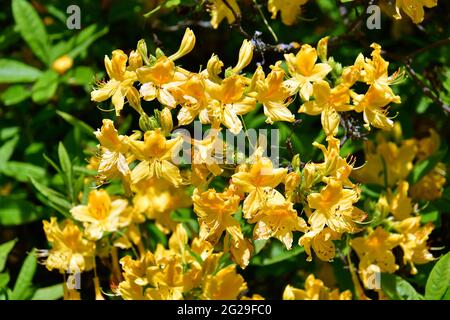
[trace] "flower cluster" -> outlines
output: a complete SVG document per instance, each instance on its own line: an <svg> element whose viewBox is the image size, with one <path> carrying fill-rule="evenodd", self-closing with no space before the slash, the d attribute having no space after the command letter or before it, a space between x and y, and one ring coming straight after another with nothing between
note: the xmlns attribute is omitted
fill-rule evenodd
<svg viewBox="0 0 450 320"><path fill-rule="evenodd" d="M217 55L213 54L202 71L192 72L177 64L177 60L191 52L195 44L195 34L187 28L178 51L168 56L159 49L150 55L143 39L129 55L120 50L113 51L111 58L105 56L105 65L109 80L97 84L91 95L92 101L101 102L110 99L118 117L128 105L138 113L140 129L128 135L119 133L113 120L105 119L95 135L99 142L97 155L90 160L89 168L97 170L97 186L116 180L122 181L123 191L119 196L100 188L80 196L81 203L70 210L71 218L59 225L54 217L43 226L52 248L45 263L48 269L56 269L63 273L75 268L80 271L95 270L95 257L111 257L113 264L119 261L117 249L134 251L135 259L127 254L120 259L123 274L114 266L116 288L112 291L126 299L232 299L243 298L247 288L245 280L237 272L237 265L246 268L255 252L254 240L278 239L289 251L294 245L295 234L311 262L314 253L319 260L330 261L336 256L335 241L364 230L365 234L351 240L351 245L359 256L363 282L372 265L377 265L384 272L393 272L398 269L391 249L401 245L404 262L413 266L432 260L426 241L433 228L430 224L421 226L419 217L414 215L413 199L432 199L439 197L444 180L439 166L410 187L406 179L415 162L428 157L440 147L434 132L429 138L405 140L400 145L380 139L377 146L366 143L366 165L354 170L355 158L341 156L341 143L337 137L342 116L348 114L361 114L366 128L393 129L394 124L387 114L388 105L401 102L391 87L402 77L399 71L390 74L379 45L373 43L371 57L357 56L352 65L343 67L327 54L327 38L320 40L316 48L304 43L296 54L287 54L267 70L260 65L248 76L242 72L252 62L254 43L244 39L235 65L226 68ZM297 113L319 116L327 144L313 143L323 156L323 161L303 163L298 153L284 166L278 167L266 156L260 144L243 163L221 164L215 157L215 152L226 152L233 148L219 138L218 131L227 130L234 134L246 131L243 115L261 108L268 125L278 121L295 122ZM390 212L394 219L384 219L375 229L367 228L368 214L360 208L361 187L350 180L351 176L360 182L381 184L386 190L375 207L386 216ZM306 282L306 291L287 286L284 298L314 298L350 299L350 292L330 291L311 275ZM167 248L160 243L150 252L142 233L144 222L153 221L160 232L171 235ZM214 131L202 139L188 139L173 133L174 128L186 127L197 119ZM189 235L172 215L178 210L191 207L198 221L199 231L190 230ZM187 142L192 165L180 164L177 154ZM220 176L229 181L220 189L211 183ZM296 112L291 107L298 96L300 107ZM230 15L217 13L215 19L220 22L220 17ZM274 8L281 2L269 1ZM216 11L223 4L216 0Z"/></svg>

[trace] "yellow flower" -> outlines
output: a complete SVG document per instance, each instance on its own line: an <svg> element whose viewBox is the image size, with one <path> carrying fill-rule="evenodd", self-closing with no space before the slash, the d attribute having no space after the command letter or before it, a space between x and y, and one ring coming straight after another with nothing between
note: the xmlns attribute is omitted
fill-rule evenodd
<svg viewBox="0 0 450 320"><path fill-rule="evenodd" d="M353 107L349 104L350 98L347 87L339 87L331 89L327 81L317 80L313 86L313 91L315 100L311 101L306 101L300 108L298 112L306 113L310 115L316 115L321 114L321 120L322 126L327 136L336 136L340 120L338 112L349 111Z"/></svg>
<svg viewBox="0 0 450 320"><path fill-rule="evenodd" d="M324 156L324 162L319 164L314 164L316 170L322 175L327 177L322 180L326 181L331 178L341 181L344 186L352 187L355 185L348 179L353 169L353 164L349 164L346 159L342 158L340 155L340 140L332 136L328 136L326 139L328 144L327 148L323 145L313 141L313 145L321 150Z"/></svg>
<svg viewBox="0 0 450 320"><path fill-rule="evenodd" d="M303 246L307 255L307 261L312 261L311 247L312 247L318 258L323 261L331 261L335 256L335 246L332 240L336 240L340 239L340 234L327 227L323 229L311 230L302 236L299 240L299 245Z"/></svg>
<svg viewBox="0 0 450 320"><path fill-rule="evenodd" d="M176 71L174 61L165 56L161 56L152 66L144 66L136 70L137 78L142 85L139 91L144 100L151 101L157 98L160 103L171 108L175 107L177 102L170 90L182 84L186 77L181 73Z"/></svg>
<svg viewBox="0 0 450 320"><path fill-rule="evenodd" d="M256 223L253 231L255 240L263 239L267 239L274 237L281 241L289 251L292 248L293 236L293 231L299 231L306 232L307 228L306 222L297 215L297 211L293 209L293 204L285 199L282 194L272 188L262 209L260 209L253 219L249 220L250 223Z"/></svg>
<svg viewBox="0 0 450 320"><path fill-rule="evenodd" d="M289 72L293 78L286 81L293 88L298 89L303 100L308 101L313 92L313 88L312 83L323 79L332 69L327 63L316 63L318 57L316 49L305 43L295 57L292 53L284 55Z"/></svg>
<svg viewBox="0 0 450 320"><path fill-rule="evenodd" d="M327 287L324 284L320 279L315 279L314 275L310 274L305 281L305 290L295 288L290 285L287 285L284 291L283 296L283 300L351 300L352 296L351 291L347 290L341 293L336 289L332 291Z"/></svg>
<svg viewBox="0 0 450 320"><path fill-rule="evenodd" d="M79 272L91 270L94 263L95 247L95 243L83 238L83 231L70 220L65 220L60 227L55 217L51 217L50 221L43 221L43 226L48 242L52 245L52 249L49 250L47 259L45 261L46 268L50 270L56 269L63 273L68 271L73 272Z"/></svg>
<svg viewBox="0 0 450 320"><path fill-rule="evenodd" d="M392 142L388 142L381 138L380 138L376 146L372 141L366 141L365 144L364 149L366 164L360 168L353 171L352 175L359 181L365 183L371 183L381 185L393 186L399 181L406 179L413 167L412 161L414 160L417 148L415 142L411 139L402 141L400 146Z"/></svg>
<svg viewBox="0 0 450 320"><path fill-rule="evenodd" d="M198 115L201 123L208 123L209 119L208 118L207 108L209 99L210 99L206 92L203 76L199 74L191 74L182 85L172 89L173 94L182 107L179 111L177 117L179 125L187 125L193 121Z"/></svg>
<svg viewBox="0 0 450 320"><path fill-rule="evenodd" d="M230 265L222 269L214 275L208 275L204 281L203 286L202 299L209 300L233 300L237 299L242 292L248 288L242 276L236 273L236 269L234 265Z"/></svg>
<svg viewBox="0 0 450 320"><path fill-rule="evenodd" d="M282 0L269 0L267 4L269 10L272 14L271 18L274 19L276 18L278 11L281 11L281 19L284 24L289 26L293 25L296 21L301 12L301 6L305 4L309 0L288 0L290 1Z"/></svg>
<svg viewBox="0 0 450 320"><path fill-rule="evenodd" d="M193 32L190 28L186 28L185 32L183 37L179 48L178 51L170 56L169 57L170 60L174 61L186 55L192 51L195 45L196 40L195 36Z"/></svg>
<svg viewBox="0 0 450 320"><path fill-rule="evenodd" d="M395 9L396 7L396 15L393 17L400 20L402 17L400 13L401 8L412 20L415 24L419 24L423 21L425 12L424 11L424 7L431 8L437 6L437 0L396 0Z"/></svg>
<svg viewBox="0 0 450 320"><path fill-rule="evenodd" d="M56 59L52 64L52 69L62 75L63 74L73 66L73 60L70 56L66 55L64 55Z"/></svg>
<svg viewBox="0 0 450 320"><path fill-rule="evenodd" d="M312 230L322 230L326 226L338 233L348 232L353 233L359 230L355 222L361 222L365 217L365 213L352 205L359 200L359 189L343 189L342 182L335 180L329 180L327 185L318 193L311 193L307 198L309 207L314 210L308 220L311 226Z"/></svg>
<svg viewBox="0 0 450 320"><path fill-rule="evenodd" d="M395 222L393 226L395 230L404 235L404 238L400 245L403 251L403 263L409 263L411 267L411 274L416 274L417 270L414 264L424 264L434 260L433 255L428 251L427 244L428 238L435 226L430 222L422 227L420 225L420 217L411 217L399 222Z"/></svg>
<svg viewBox="0 0 450 320"><path fill-rule="evenodd" d="M220 175L224 171L220 168L218 159L214 158L219 154L222 154L225 147L224 142L220 139L219 134L220 130L211 129L208 135L202 140L191 139L192 151L192 161L193 171L195 166L204 166L207 168L207 171L212 173L216 176Z"/></svg>
<svg viewBox="0 0 450 320"><path fill-rule="evenodd" d="M199 216L200 232L200 238L208 241L215 245L222 235L224 231L226 231L235 237L242 237L242 233L238 221L232 216L237 212L240 201L240 197L231 193L229 189L221 193L216 192L214 189L210 189L204 192L201 192L197 189L195 189L192 198L194 205L194 212Z"/></svg>
<svg viewBox="0 0 450 320"><path fill-rule="evenodd" d="M133 199L133 208L135 212L140 214L143 213L149 219L155 220L156 224L165 232L175 229L176 223L170 216L173 211L180 208L185 208L191 205L190 197L188 196L183 188L176 188L168 181L161 179L150 179L146 180L142 180L134 186L136 193Z"/></svg>
<svg viewBox="0 0 450 320"><path fill-rule="evenodd" d="M287 173L287 169L281 168L274 169L272 161L270 159L262 157L257 157L255 161L250 167L249 171L238 172L232 175L232 183L238 187L243 192L248 194L243 205L243 211L246 219L251 219L258 210L262 208L266 199L265 194L280 184L283 180Z"/></svg>
<svg viewBox="0 0 450 320"><path fill-rule="evenodd" d="M354 95L353 98L356 112L364 112L364 119L366 128L372 125L378 128L388 130L392 128L393 124L392 120L387 117L385 107L390 103L401 103L400 97L394 94L390 86L400 79L402 74L398 71L389 76L388 71L389 63L382 58L381 53L381 46L375 43L370 46L373 48L372 54L372 59L366 58L364 64L363 70L361 72L361 80L370 86L365 95Z"/></svg>
<svg viewBox="0 0 450 320"><path fill-rule="evenodd" d="M94 132L95 136L99 140L101 153L100 162L97 169L99 173L101 180L108 180L114 177L119 176L128 182L130 178L130 171L128 165L132 159L129 157L127 158L129 147L128 143L129 137L118 134L118 131L116 130L112 121L108 119L103 119L103 123L102 128Z"/></svg>
<svg viewBox="0 0 450 320"><path fill-rule="evenodd" d="M206 90L213 100L210 103L208 117L211 124L216 128L222 124L229 128L232 133L237 134L241 131L243 127L238 115L243 115L253 110L256 105L256 99L253 98L244 94L245 88L245 80L242 76L234 75L225 79L219 84L210 80L206 80Z"/></svg>
<svg viewBox="0 0 450 320"><path fill-rule="evenodd" d="M144 135L144 141L130 141L130 146L131 150L135 156L140 162L136 166L131 173L131 180L133 184L135 184L143 180L150 179L154 177L159 179L161 178L167 180L175 186L179 186L182 181L179 168L172 162L176 153L182 142L182 137L178 137L174 139L166 140L166 139L159 128L152 131L147 131Z"/></svg>
<svg viewBox="0 0 450 320"><path fill-rule="evenodd" d="M137 79L135 72L127 70L126 64L128 59L127 55L121 50L114 50L112 53L112 59L105 55L105 67L110 79L108 82L100 84L97 89L91 92L91 100L93 101L100 102L112 97L112 104L114 105L117 115L119 115L124 105L126 96L127 99L134 108L140 108L140 103L139 105L133 102L139 101L139 94L136 88L133 87L133 84Z"/></svg>
<svg viewBox="0 0 450 320"><path fill-rule="evenodd" d="M217 29L222 20L226 18L229 24L232 24L241 13L238 5L236 0L227 0L227 5L221 0L213 0L209 2L213 3L210 8L211 16L211 24L214 29Z"/></svg>
<svg viewBox="0 0 450 320"><path fill-rule="evenodd" d="M266 123L272 124L275 121L284 121L293 122L295 118L288 108L290 101L286 101L292 93L284 81L285 72L280 66L281 62L277 62L275 66L272 66L272 70L266 78L261 66L258 67L253 76L252 83L256 92L257 101L263 104L264 110L264 114L267 116Z"/></svg>
<svg viewBox="0 0 450 320"><path fill-rule="evenodd" d="M402 235L389 233L379 226L366 237L360 237L352 239L350 243L352 247L356 252L360 260L359 265L359 271L362 277L363 283L367 286L369 280L368 278L372 273L373 265L381 272L394 273L399 267L395 262L395 257L391 250L395 247L402 243L403 239L404 239Z"/></svg>
<svg viewBox="0 0 450 320"><path fill-rule="evenodd" d="M397 186L396 193L395 195L391 193L388 194L388 200L390 208L390 211L394 216L396 220L403 220L410 217L410 216L413 211L411 200L408 196L408 192L409 186L408 182L404 181L400 181Z"/></svg>
<svg viewBox="0 0 450 320"><path fill-rule="evenodd" d="M94 240L100 239L103 236L104 232L112 232L117 231L120 227L120 216L124 211L129 203L123 199L117 199L112 201L106 190L94 190L89 193L88 205L79 205L71 209L71 214L75 219L84 223L86 236Z"/></svg>
<svg viewBox="0 0 450 320"><path fill-rule="evenodd" d="M416 199L421 199L425 200L430 201L441 198L443 191L443 187L446 182L446 168L444 163L438 163L432 170L423 177L416 183L412 185L410 192L412 197Z"/></svg>

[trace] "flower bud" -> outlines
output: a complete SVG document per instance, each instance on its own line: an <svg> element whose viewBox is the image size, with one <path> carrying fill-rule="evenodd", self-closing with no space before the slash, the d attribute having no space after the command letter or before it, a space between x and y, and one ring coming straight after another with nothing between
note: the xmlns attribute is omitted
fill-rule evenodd
<svg viewBox="0 0 450 320"><path fill-rule="evenodd" d="M187 28L184 35L179 48L177 52L169 57L172 61L174 61L186 55L192 51L195 45L196 40L195 36L193 32L190 28Z"/></svg>
<svg viewBox="0 0 450 320"><path fill-rule="evenodd" d="M160 121L161 127L166 137L167 136L168 136L172 130L173 128L173 124L172 115L169 109L167 107L163 109L160 114Z"/></svg>
<svg viewBox="0 0 450 320"><path fill-rule="evenodd" d="M239 53L239 59L237 65L231 70L235 73L238 73L248 65L251 61L253 57L253 51L254 47L251 41L249 41L245 39L242 44Z"/></svg>
<svg viewBox="0 0 450 320"><path fill-rule="evenodd" d="M320 39L317 45L317 52L319 57L322 62L326 63L327 61L327 51L328 41L329 37L325 37L321 39Z"/></svg>
<svg viewBox="0 0 450 320"><path fill-rule="evenodd" d="M137 52L140 54L143 61L146 65L149 65L150 63L148 56L148 52L146 43L144 39L142 39L138 41L137 48Z"/></svg>
<svg viewBox="0 0 450 320"><path fill-rule="evenodd" d="M300 156L301 155L298 154L294 155L294 156L292 160L292 165L293 171L297 171L300 170L301 162Z"/></svg>
<svg viewBox="0 0 450 320"><path fill-rule="evenodd" d="M129 55L129 61L128 59L129 64L129 68L127 68L131 71L135 71L138 68L142 66L143 64L142 56L137 52L133 50Z"/></svg>
<svg viewBox="0 0 450 320"><path fill-rule="evenodd" d="M52 69L58 73L62 75L63 74L73 66L73 60L70 56L66 55L63 55L54 61L52 65Z"/></svg>
<svg viewBox="0 0 450 320"><path fill-rule="evenodd" d="M139 119L139 126L142 131L147 132L145 131L150 131L160 127L158 122L157 120L154 116L150 117L146 114L142 114Z"/></svg>

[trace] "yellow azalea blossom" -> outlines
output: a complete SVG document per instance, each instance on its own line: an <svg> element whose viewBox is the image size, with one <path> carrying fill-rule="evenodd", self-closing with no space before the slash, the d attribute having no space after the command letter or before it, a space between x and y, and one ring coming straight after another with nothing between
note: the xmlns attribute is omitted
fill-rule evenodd
<svg viewBox="0 0 450 320"><path fill-rule="evenodd" d="M392 213L396 220L403 220L410 217L410 216L413 211L411 200L408 196L408 192L409 186L408 182L404 181L400 181L397 186L396 194L388 193L388 200L390 208L390 212Z"/></svg>
<svg viewBox="0 0 450 320"><path fill-rule="evenodd" d="M275 19L279 10L281 13L281 19L284 24L289 26L293 25L296 21L301 12L301 6L305 4L309 0L288 0L290 1L282 0L268 0L267 7L268 5L268 9L272 14L271 19Z"/></svg>
<svg viewBox="0 0 450 320"><path fill-rule="evenodd" d="M100 144L100 152L101 150L100 161L97 168L101 180L108 180L114 177L119 176L129 185L130 176L131 172L128 166L132 159L133 158L128 156L129 147L128 143L130 139L127 136L119 135L117 129L115 129L114 124L111 120L104 118L102 128L94 132L94 133Z"/></svg>
<svg viewBox="0 0 450 320"><path fill-rule="evenodd" d="M387 130L391 129L393 125L393 121L386 116L387 111L384 108L390 103L401 103L400 97L394 94L390 86L400 79L402 74L398 71L389 76L388 71L389 63L382 58L381 53L381 46L375 43L370 46L373 48L372 55L372 59L366 58L364 64L363 70L361 72L361 80L370 86L365 95L354 95L353 98L356 112L364 112L364 120L367 128L371 125L379 128Z"/></svg>
<svg viewBox="0 0 450 320"><path fill-rule="evenodd" d="M94 264L95 243L83 238L83 234L82 230L70 220L65 220L60 226L54 216L48 221L43 221L43 226L48 242L53 246L46 254L42 254L42 256L47 255L47 259L45 261L45 265L48 270L58 269L60 273L73 272L81 272L91 270Z"/></svg>
<svg viewBox="0 0 450 320"><path fill-rule="evenodd" d="M242 276L237 274L235 265L231 265L222 269L214 275L209 275L205 278L203 286L202 299L209 300L233 300L237 299L242 292L248 288Z"/></svg>
<svg viewBox="0 0 450 320"><path fill-rule="evenodd" d="M439 148L441 143L440 138L437 132L433 129L429 129L430 136L420 139L417 140L417 157L421 160L426 158L437 152Z"/></svg>
<svg viewBox="0 0 450 320"><path fill-rule="evenodd" d="M173 109L177 103L173 95L170 90L171 89L181 85L186 78L186 76L180 72L176 71L176 68L174 62L166 56L161 56L152 66L144 66L136 70L137 78L142 84L139 91L145 101L151 101L156 98L162 104Z"/></svg>
<svg viewBox="0 0 450 320"><path fill-rule="evenodd" d="M226 18L229 24L232 24L236 19L241 14L239 6L237 3L237 0L228 0L226 5L223 0L211 0L211 5L209 9L211 14L211 24L214 29L217 29L222 20Z"/></svg>
<svg viewBox="0 0 450 320"><path fill-rule="evenodd" d="M119 115L124 106L126 96L129 103L135 108L140 109L140 103L134 103L139 100L139 94L136 88L133 87L133 83L138 79L134 71L129 71L126 66L128 58L126 54L121 50L114 50L112 54L112 59L105 55L105 67L110 80L105 83L101 83L98 88L91 92L91 101L101 102L111 97L112 97L112 104L114 105L117 115Z"/></svg>
<svg viewBox="0 0 450 320"><path fill-rule="evenodd" d="M435 226L431 223L428 223L421 228L420 223L421 217L411 217L399 222L395 222L393 226L395 230L404 235L404 239L400 244L403 251L403 263L409 263L411 267L411 274L416 274L417 270L414 264L424 264L434 260L433 256L429 251L427 245L427 241Z"/></svg>
<svg viewBox="0 0 450 320"><path fill-rule="evenodd" d="M240 197L232 193L231 190L227 190L221 193L216 192L214 189L210 189L204 192L201 192L197 189L195 189L192 198L194 206L194 212L199 216L200 232L200 238L211 242L213 245L217 243L225 230L234 237L242 237L242 233L238 221L232 216L237 212L240 201Z"/></svg>
<svg viewBox="0 0 450 320"><path fill-rule="evenodd" d="M341 181L344 186L352 187L355 185L348 179L353 169L353 164L346 162L348 161L340 156L340 140L332 136L328 136L326 139L328 144L327 148L323 145L313 141L313 145L321 150L324 156L324 162L319 164L315 164L315 169L320 172L324 176L328 176L323 180L326 181L330 178Z"/></svg>
<svg viewBox="0 0 450 320"><path fill-rule="evenodd" d="M299 231L306 232L307 228L306 222L297 215L297 211L293 208L293 204L285 199L282 194L272 188L267 196L268 198L263 206L254 217L248 221L251 223L256 223L254 230L254 240L267 239L273 237L278 239L285 245L288 250L292 249L293 235L293 231Z"/></svg>
<svg viewBox="0 0 450 320"><path fill-rule="evenodd" d="M318 193L311 193L307 198L309 207L314 210L308 221L310 224L312 230L321 230L326 226L338 233L348 232L353 233L359 230L356 224L357 222L361 222L365 217L365 213L352 205L359 200L359 189L347 189L342 187L342 182L335 180L329 180L327 185Z"/></svg>
<svg viewBox="0 0 450 320"><path fill-rule="evenodd" d="M266 193L280 184L283 180L287 173L287 169L283 168L274 168L271 160L263 157L257 157L255 161L251 166L249 170L235 173L232 177L232 183L238 187L243 192L248 194L244 201L243 207L244 217L247 219L251 219L257 211L263 207L266 200Z"/></svg>
<svg viewBox="0 0 450 320"><path fill-rule="evenodd" d="M136 166L131 173L131 180L133 184L135 184L143 180L154 178L165 179L175 186L179 186L182 181L179 168L174 164L172 159L181 145L182 141L182 137L178 137L173 139L167 140L159 128L155 130L147 131L144 135L144 141L131 141L130 146L131 150L140 162Z"/></svg>
<svg viewBox="0 0 450 320"><path fill-rule="evenodd" d="M325 286L322 280L315 278L313 274L310 274L305 281L305 289L298 289L289 285L287 285L284 291L283 296L283 300L351 300L352 296L351 291L347 290L340 293L338 289L332 290Z"/></svg>
<svg viewBox="0 0 450 320"><path fill-rule="evenodd" d="M280 66L281 62L278 62L272 67L272 71L266 77L261 66L258 67L253 76L252 85L256 93L257 101L263 104L264 112L267 118L265 122L271 124L276 121L282 121L293 122L295 118L288 108L290 101L288 99L292 93L289 89L284 80L285 74L284 70Z"/></svg>
<svg viewBox="0 0 450 320"><path fill-rule="evenodd" d="M238 116L239 115L243 115L253 110L256 105L256 99L253 98L244 94L245 88L245 83L243 77L238 75L234 75L225 79L219 84L209 80L206 80L206 90L207 92L213 100L210 101L208 116L210 122L216 129L223 123L233 134L237 134L242 130L243 126Z"/></svg>
<svg viewBox="0 0 450 320"><path fill-rule="evenodd" d="M112 200L105 190L94 190L89 193L88 205L79 205L71 209L71 214L75 219L84 223L85 232L88 237L94 240L100 239L103 236L104 232L112 232L116 231L121 227L120 222L120 216L124 211L128 205L128 201L123 199L118 199Z"/></svg>
<svg viewBox="0 0 450 320"><path fill-rule="evenodd" d="M191 74L183 84L171 90L179 104L182 106L178 113L177 118L180 125L187 125L193 121L198 115L201 123L208 123L208 112L207 108L209 100L210 99L206 92L204 79L202 75L198 74Z"/></svg>
<svg viewBox="0 0 450 320"><path fill-rule="evenodd" d="M234 231L235 232L227 232L225 235L223 243L224 243L224 250L223 248L224 253L230 252L232 260L236 263L243 269L247 267L250 262L251 255L253 254L254 248L252 244L249 240L245 238L242 232L238 232Z"/></svg>
<svg viewBox="0 0 450 320"><path fill-rule="evenodd" d="M301 48L297 55L292 54L292 53L284 55L289 72L292 77L291 79L287 80L290 87L293 88L298 89L303 100L308 101L313 93L313 83L326 77L326 76L332 69L327 63L316 63L318 57L316 49L307 44L301 46Z"/></svg>
<svg viewBox="0 0 450 320"><path fill-rule="evenodd" d="M352 239L350 243L352 248L355 250L360 260L359 265L359 271L363 281L367 288L368 278L372 273L372 266L375 266L381 272L394 273L399 267L395 262L395 257L392 251L393 248L401 244L404 239L403 235L390 233L386 231L379 225L376 229L367 236L363 237L359 237Z"/></svg>
<svg viewBox="0 0 450 320"><path fill-rule="evenodd" d="M394 18L399 19L403 18L401 17L400 9L406 13L411 19L415 24L419 24L423 21L425 12L423 7L431 8L436 6L438 1L436 0L396 0L395 6L396 10L396 15L395 13Z"/></svg>
<svg viewBox="0 0 450 320"><path fill-rule="evenodd" d="M432 170L423 177L416 183L411 186L410 192L412 197L416 199L421 199L425 200L430 201L441 198L443 192L443 188L446 182L446 167L444 163L438 163Z"/></svg>
<svg viewBox="0 0 450 320"><path fill-rule="evenodd" d="M376 145L371 141L365 141L364 151L366 163L360 168L353 170L352 175L359 181L365 183L371 183L381 185L393 186L399 181L406 179L413 167L413 160L414 160L417 148L416 144L413 139L403 140L400 146L392 142L385 141L383 138L380 138Z"/></svg>
<svg viewBox="0 0 450 320"><path fill-rule="evenodd" d="M323 229L311 230L303 235L299 240L299 245L303 246L307 255L307 261L312 261L312 257L311 248L312 247L315 253L320 260L325 261L331 261L335 256L336 251L333 241L340 239L340 234L327 227Z"/></svg>
<svg viewBox="0 0 450 320"><path fill-rule="evenodd" d="M211 129L206 137L201 140L191 139L192 151L192 166L194 171L196 166L205 166L207 169L207 171L212 173L216 176L220 175L223 171L219 165L220 160L215 157L223 154L225 146L223 141L219 138L220 129Z"/></svg>
<svg viewBox="0 0 450 320"><path fill-rule="evenodd" d="M173 211L177 209L188 207L192 204L189 197L183 188L176 188L168 181L161 179L149 179L141 181L134 186L136 192L133 201L133 208L137 214L142 213L149 219L154 220L159 228L166 233L170 230L174 230L176 223L170 216Z"/></svg>
<svg viewBox="0 0 450 320"><path fill-rule="evenodd" d="M313 91L315 100L311 101L307 101L302 105L298 111L304 113L311 115L316 115L321 114L321 120L322 126L327 136L336 136L340 120L339 112L348 111L352 109L352 107L349 103L350 99L347 88L343 87L331 89L327 81L317 80L313 86Z"/></svg>

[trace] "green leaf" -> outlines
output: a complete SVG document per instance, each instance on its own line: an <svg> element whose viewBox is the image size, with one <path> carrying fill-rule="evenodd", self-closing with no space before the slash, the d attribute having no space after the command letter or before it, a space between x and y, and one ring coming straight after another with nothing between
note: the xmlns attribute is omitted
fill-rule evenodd
<svg viewBox="0 0 450 320"><path fill-rule="evenodd" d="M0 273L0 290L6 288L9 282L10 278L9 274L6 272L2 273Z"/></svg>
<svg viewBox="0 0 450 320"><path fill-rule="evenodd" d="M73 200L73 170L71 161L65 147L64 146L62 142L60 142L58 146L58 154L61 167L62 171L64 175L63 175L70 198Z"/></svg>
<svg viewBox="0 0 450 320"><path fill-rule="evenodd" d="M67 54L74 59L75 58L82 53L95 41L99 38L108 33L109 29L108 27L104 27L104 28L96 32L98 26L94 24L89 26L85 28L71 40L73 41L72 49Z"/></svg>
<svg viewBox="0 0 450 320"><path fill-rule="evenodd" d="M16 145L20 137L16 136L9 140L0 147L0 170L6 163L11 157L14 151Z"/></svg>
<svg viewBox="0 0 450 320"><path fill-rule="evenodd" d="M47 199L51 202L59 206L67 211L69 211L72 207L71 203L66 200L63 195L56 191L36 181L35 179L31 178L31 182L36 189Z"/></svg>
<svg viewBox="0 0 450 320"><path fill-rule="evenodd" d="M385 273L381 273L381 287L383 291L390 299L395 300L423 300L423 296L416 292L413 286L408 282L402 278L396 275Z"/></svg>
<svg viewBox="0 0 450 320"><path fill-rule="evenodd" d="M436 164L442 160L447 152L447 147L445 144L444 148L438 151L429 157L417 163L412 171L409 176L408 179L411 184L415 184L419 181L436 166Z"/></svg>
<svg viewBox="0 0 450 320"><path fill-rule="evenodd" d="M41 76L42 72L38 69L18 61L9 59L0 59L0 83L22 83L33 82L37 80Z"/></svg>
<svg viewBox="0 0 450 320"><path fill-rule="evenodd" d="M428 279L426 284L425 293L425 298L428 300L440 300L444 295L449 288L450 274L450 252L440 258L431 271Z"/></svg>
<svg viewBox="0 0 450 320"><path fill-rule="evenodd" d="M1 168L0 166L0 171L4 174L13 178L21 182L27 182L30 177L40 180L46 178L46 171L42 168L29 163L12 161L10 161L5 163Z"/></svg>
<svg viewBox="0 0 450 320"><path fill-rule="evenodd" d="M1 244L0 245L0 272L4 270L7 260L7 258L9 254L13 248L17 241L17 239L14 239Z"/></svg>
<svg viewBox="0 0 450 320"><path fill-rule="evenodd" d="M95 130L90 126L84 122L76 118L69 114L62 111L57 110L56 113L60 116L66 121L71 124L75 127L79 128L82 132L84 132L89 135L92 136Z"/></svg>
<svg viewBox="0 0 450 320"><path fill-rule="evenodd" d="M71 85L88 85L92 83L95 76L95 72L89 67L85 66L81 66L70 70L64 77L63 81L68 84Z"/></svg>
<svg viewBox="0 0 450 320"><path fill-rule="evenodd" d="M63 292L63 284L62 283L38 289L37 289L31 299L34 300L56 300L62 298L64 293Z"/></svg>
<svg viewBox="0 0 450 320"><path fill-rule="evenodd" d="M54 95L58 86L58 80L59 76L54 70L49 70L43 73L36 83L32 86L32 100L37 103L41 104L46 102L51 99Z"/></svg>
<svg viewBox="0 0 450 320"><path fill-rule="evenodd" d="M286 250L286 248L280 243L272 243L269 254L268 256L255 256L252 260L251 264L257 266L266 266L281 262L292 258L304 252L304 247L296 246L290 250ZM261 255L264 252L260 252Z"/></svg>
<svg viewBox="0 0 450 320"><path fill-rule="evenodd" d="M49 48L48 37L44 25L35 9L31 4L24 0L12 0L12 10L14 19L22 37L27 43L38 58L47 65L49 65Z"/></svg>
<svg viewBox="0 0 450 320"><path fill-rule="evenodd" d="M20 271L15 283L13 290L11 294L11 300L25 300L30 298L33 294L32 280L34 276L36 269L37 265L37 261L35 253L35 249L33 249L28 255L23 264Z"/></svg>
<svg viewBox="0 0 450 320"><path fill-rule="evenodd" d="M9 87L2 93L0 97L6 107L7 106L17 104L25 100L31 96L31 92L30 91L26 86L20 85L14 85Z"/></svg>
<svg viewBox="0 0 450 320"><path fill-rule="evenodd" d="M0 200L0 226L16 226L28 223L39 220L43 218L43 212L42 207L37 206L30 202L26 200L19 199L15 199L10 197L2 197Z"/></svg>

